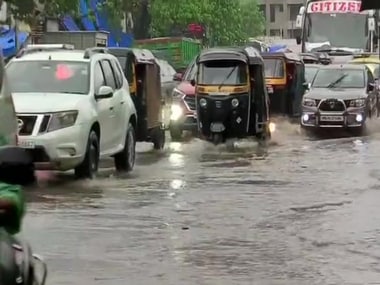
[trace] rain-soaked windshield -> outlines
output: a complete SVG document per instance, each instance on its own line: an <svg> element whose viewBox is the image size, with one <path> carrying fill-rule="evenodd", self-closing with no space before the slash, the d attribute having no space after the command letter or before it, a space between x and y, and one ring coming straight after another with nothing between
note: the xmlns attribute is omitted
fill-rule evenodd
<svg viewBox="0 0 380 285"><path fill-rule="evenodd" d="M285 64L283 60L281 59L264 59L265 75L268 78L281 78L285 76Z"/></svg>
<svg viewBox="0 0 380 285"><path fill-rule="evenodd" d="M357 69L320 69L315 76L314 80L311 87L318 88L338 87L343 88L365 88L365 75L363 70Z"/></svg>
<svg viewBox="0 0 380 285"><path fill-rule="evenodd" d="M225 60L221 61L211 61L200 64L199 80L199 84L203 84L218 85L222 84L225 85L239 85L247 83L247 65L242 62L234 60Z"/></svg>
<svg viewBox="0 0 380 285"><path fill-rule="evenodd" d="M314 78L315 75L319 68L320 67L309 66L305 66L305 76L306 82L311 83Z"/></svg>
<svg viewBox="0 0 380 285"><path fill-rule="evenodd" d="M81 62L59 61L19 61L17 62L11 62L6 69L12 93L63 93L84 94L88 94L89 90L89 64Z"/></svg>
<svg viewBox="0 0 380 285"><path fill-rule="evenodd" d="M364 49L366 48L368 40L367 15L365 12L361 14L355 8L351 13L339 11L342 3L340 1L339 5L333 6L332 1L316 1L309 4L307 13L305 19L306 42L314 44L322 43L330 45L332 47ZM351 7L361 7L356 5Z"/></svg>

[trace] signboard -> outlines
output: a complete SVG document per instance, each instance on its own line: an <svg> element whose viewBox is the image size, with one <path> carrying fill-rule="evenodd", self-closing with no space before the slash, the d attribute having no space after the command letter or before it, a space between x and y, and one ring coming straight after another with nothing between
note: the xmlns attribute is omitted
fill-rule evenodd
<svg viewBox="0 0 380 285"><path fill-rule="evenodd" d="M307 13L324 13L328 14L347 13L353 13L357 14L360 13L361 3L361 1L318 1L314 2L310 2L307 9Z"/></svg>

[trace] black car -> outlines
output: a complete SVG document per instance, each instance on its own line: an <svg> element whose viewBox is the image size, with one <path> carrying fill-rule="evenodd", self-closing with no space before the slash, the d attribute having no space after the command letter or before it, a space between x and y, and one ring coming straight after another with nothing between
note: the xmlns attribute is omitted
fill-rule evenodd
<svg viewBox="0 0 380 285"><path fill-rule="evenodd" d="M325 128L344 128L360 134L365 128L367 118L377 115L376 98L375 81L370 71L363 65L345 64L347 65L332 65L320 66L311 84L309 92L305 94L302 103L301 127L308 130L315 130Z"/></svg>

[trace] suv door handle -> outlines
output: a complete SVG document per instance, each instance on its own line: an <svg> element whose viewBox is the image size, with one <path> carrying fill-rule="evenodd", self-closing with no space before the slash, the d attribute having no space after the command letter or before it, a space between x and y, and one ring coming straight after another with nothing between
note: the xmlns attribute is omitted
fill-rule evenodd
<svg viewBox="0 0 380 285"><path fill-rule="evenodd" d="M122 106L125 102L126 101L121 101L120 103Z"/></svg>
<svg viewBox="0 0 380 285"><path fill-rule="evenodd" d="M113 109L114 111L114 107L112 106L108 109L112 111Z"/></svg>

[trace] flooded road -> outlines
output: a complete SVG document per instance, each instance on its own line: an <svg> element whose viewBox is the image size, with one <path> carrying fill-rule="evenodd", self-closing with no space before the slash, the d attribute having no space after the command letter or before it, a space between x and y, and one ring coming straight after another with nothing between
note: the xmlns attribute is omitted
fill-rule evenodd
<svg viewBox="0 0 380 285"><path fill-rule="evenodd" d="M170 143L163 153L147 151L145 146L139 146L138 164L131 176L115 178L111 171L104 170L97 180L77 182L69 176L58 177L32 191L23 233L31 242L35 250L47 259L50 268L48 284L100 284L104 285L129 284L143 285L246 284L380 284L380 134L367 137L311 141L300 135L293 127L288 126L285 131L278 130L269 149L260 149L252 143L241 143L234 154L221 147L215 147L195 139L185 143Z"/></svg>

